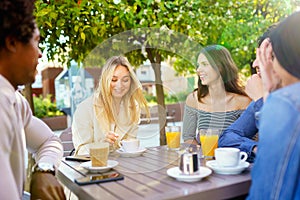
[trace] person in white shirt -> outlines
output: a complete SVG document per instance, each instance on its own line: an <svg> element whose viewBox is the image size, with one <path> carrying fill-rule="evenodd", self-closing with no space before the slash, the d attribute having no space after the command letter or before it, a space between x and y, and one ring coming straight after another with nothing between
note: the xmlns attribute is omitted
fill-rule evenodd
<svg viewBox="0 0 300 200"><path fill-rule="evenodd" d="M1 114L0 125L1 134L0 143L0 156L1 160L0 181L0 199L4 200L9 199L22 199L25 180L26 176L25 163L26 149L34 155L36 162L32 176L30 189L31 199L65 199L63 188L55 177L55 170L59 164L63 154L63 149L59 138L51 131L49 127L40 120L33 116L29 105L25 98L21 95L17 89L19 85L29 84L34 82L37 71L36 68L39 59L42 55L38 46L40 37L39 32L33 15L34 5L34 0L0 0L0 110Z"/></svg>
<svg viewBox="0 0 300 200"><path fill-rule="evenodd" d="M111 144L110 149L112 151L118 148L118 141L131 138L136 138L140 116L141 109L144 109L148 117L150 116L147 102L142 93L142 86L135 74L132 67L128 61L124 56L112 56L106 63L102 69L102 73L100 78L98 87L95 91L93 95L82 102L78 105L73 117L72 130L73 142L76 150L74 155L85 155L89 154L89 150L88 146L93 143L100 142L107 142Z"/></svg>

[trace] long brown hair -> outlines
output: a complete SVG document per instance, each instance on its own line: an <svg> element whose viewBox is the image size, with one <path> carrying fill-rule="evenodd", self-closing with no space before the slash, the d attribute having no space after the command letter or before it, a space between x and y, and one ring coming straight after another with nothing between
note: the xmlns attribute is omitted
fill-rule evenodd
<svg viewBox="0 0 300 200"><path fill-rule="evenodd" d="M225 91L242 95L247 96L245 92L244 93L244 89L240 83L238 76L238 69L235 63L232 58L230 53L224 46L218 45L211 45L202 49L199 54L204 54L212 67L219 73L223 81L224 85ZM197 91L198 102L202 102L201 99L205 97L209 93L208 86L206 85L202 85L202 83L200 78L198 75L198 88L194 90Z"/></svg>

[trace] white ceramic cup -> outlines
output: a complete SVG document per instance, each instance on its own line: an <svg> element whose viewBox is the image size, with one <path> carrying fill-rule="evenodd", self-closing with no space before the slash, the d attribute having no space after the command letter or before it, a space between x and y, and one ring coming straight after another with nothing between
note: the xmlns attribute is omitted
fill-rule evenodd
<svg viewBox="0 0 300 200"><path fill-rule="evenodd" d="M120 141L119 145L122 147L125 152L135 152L139 150L140 142L138 139L126 139L121 141Z"/></svg>
<svg viewBox="0 0 300 200"><path fill-rule="evenodd" d="M215 149L215 158L218 165L224 167L233 167L238 166L240 162L245 161L246 161L248 157L247 153L243 152L241 152L238 148L224 147L223 148L219 148Z"/></svg>

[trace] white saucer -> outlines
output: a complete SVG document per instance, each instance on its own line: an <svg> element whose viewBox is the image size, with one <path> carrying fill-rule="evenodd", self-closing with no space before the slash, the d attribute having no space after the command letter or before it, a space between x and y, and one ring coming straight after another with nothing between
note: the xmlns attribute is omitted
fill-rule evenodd
<svg viewBox="0 0 300 200"><path fill-rule="evenodd" d="M214 170L215 173L220 174L230 175L233 174L239 174L247 168L249 167L249 163L247 162L240 162L240 164L238 166L234 167L223 167L218 165L215 160L211 160L206 162L206 166L207 166Z"/></svg>
<svg viewBox="0 0 300 200"><path fill-rule="evenodd" d="M201 167L200 165L200 173L198 172L192 175L185 175L180 171L178 167L174 167L167 170L167 174L171 177L175 178L179 181L188 182L194 182L199 181L203 178L207 177L208 176L212 173L212 170L206 167Z"/></svg>
<svg viewBox="0 0 300 200"><path fill-rule="evenodd" d="M86 169L90 172L93 173L101 173L109 171L110 169L116 167L119 163L117 161L113 160L108 160L107 162L107 166L99 167L92 167L91 165L91 161L85 162L80 164L80 166Z"/></svg>
<svg viewBox="0 0 300 200"><path fill-rule="evenodd" d="M140 147L137 151L133 152L126 152L121 148L115 151L121 155L121 157L136 157L142 155L146 150L146 148Z"/></svg>

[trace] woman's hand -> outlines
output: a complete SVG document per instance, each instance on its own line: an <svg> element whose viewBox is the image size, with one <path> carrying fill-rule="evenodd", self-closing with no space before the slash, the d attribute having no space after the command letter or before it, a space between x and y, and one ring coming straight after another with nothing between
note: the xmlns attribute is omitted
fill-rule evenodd
<svg viewBox="0 0 300 200"><path fill-rule="evenodd" d="M109 131L106 135L105 141L111 143L109 144L114 144L117 140L119 136L119 135L111 131Z"/></svg>

